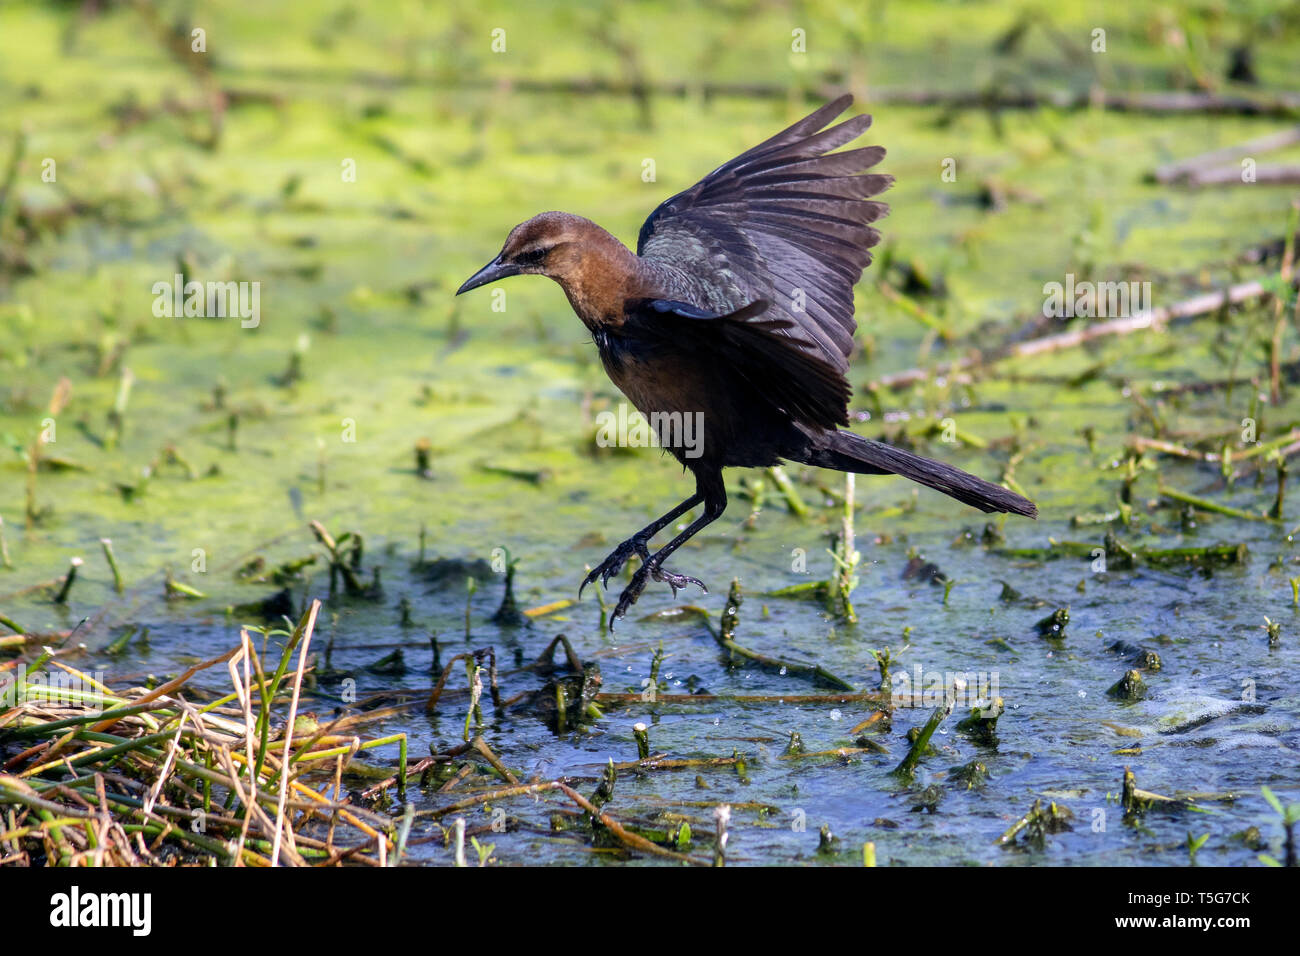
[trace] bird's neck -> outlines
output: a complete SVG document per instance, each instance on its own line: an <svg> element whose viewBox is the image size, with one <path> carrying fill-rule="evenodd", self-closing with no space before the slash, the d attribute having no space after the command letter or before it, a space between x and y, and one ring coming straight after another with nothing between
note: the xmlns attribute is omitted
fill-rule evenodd
<svg viewBox="0 0 1300 956"><path fill-rule="evenodd" d="M593 228L581 242L573 243L565 250L552 275L563 289L574 311L592 332L621 325L624 320L624 307L628 300L644 293L645 271L643 262L616 238L593 224Z"/></svg>

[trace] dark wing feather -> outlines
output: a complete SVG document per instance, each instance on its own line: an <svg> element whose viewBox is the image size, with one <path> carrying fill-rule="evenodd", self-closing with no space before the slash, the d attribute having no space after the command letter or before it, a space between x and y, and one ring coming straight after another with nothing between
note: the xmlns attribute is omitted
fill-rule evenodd
<svg viewBox="0 0 1300 956"><path fill-rule="evenodd" d="M772 303L763 320L785 323L768 327L768 334L792 340L842 373L846 372L855 330L853 288L872 259L870 250L879 240L879 233L868 225L887 213L887 204L869 200L892 185L893 176L863 173L884 158L885 150L878 146L828 153L860 136L870 126L871 116L859 116L829 128L823 128L851 104L852 96L844 95L715 170L697 184L665 201L647 218L638 238L638 255L682 270L709 291L709 305L719 311L732 310L760 298Z"/></svg>
<svg viewBox="0 0 1300 956"><path fill-rule="evenodd" d="M823 430L849 424L846 409L850 388L842 372L808 349L791 348L787 335L792 325L789 320L772 316L768 301L757 300L729 314L719 314L682 301L655 299L631 307L621 333L671 343L673 347L708 355L711 360L743 377L757 395L798 422Z"/></svg>

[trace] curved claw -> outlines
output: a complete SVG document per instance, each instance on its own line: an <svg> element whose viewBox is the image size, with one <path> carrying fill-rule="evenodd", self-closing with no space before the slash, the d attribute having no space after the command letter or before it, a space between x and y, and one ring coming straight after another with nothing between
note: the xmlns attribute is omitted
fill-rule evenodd
<svg viewBox="0 0 1300 956"><path fill-rule="evenodd" d="M610 631L613 632L616 621L624 617L627 611L639 598L649 577L649 565L643 564L634 574L631 580L621 593L610 620Z"/></svg>
<svg viewBox="0 0 1300 956"><path fill-rule="evenodd" d="M675 599L677 592L693 584L700 587L704 594L709 593L706 585L698 579L687 575L679 574L670 570L661 568L654 571L652 575L656 581L667 583L671 589Z"/></svg>
<svg viewBox="0 0 1300 956"><path fill-rule="evenodd" d="M654 566L651 562L645 562L634 574L631 580L620 596L609 622L610 632L614 630L615 622L625 616L626 612L639 598L643 592L646 584L651 579L668 584L675 598L678 591L684 589L692 584L699 586L705 594L709 593L706 585L699 579Z"/></svg>
<svg viewBox="0 0 1300 956"><path fill-rule="evenodd" d="M599 578L603 587L608 588L608 581L619 572L633 554L640 556L644 567L650 556L645 542L635 537L623 542L596 567L588 573L580 585L578 595L579 601L586 586L593 583Z"/></svg>
<svg viewBox="0 0 1300 956"><path fill-rule="evenodd" d="M578 600L581 600L583 592L586 586L593 583L599 577L601 565L588 573L580 585L578 593Z"/></svg>

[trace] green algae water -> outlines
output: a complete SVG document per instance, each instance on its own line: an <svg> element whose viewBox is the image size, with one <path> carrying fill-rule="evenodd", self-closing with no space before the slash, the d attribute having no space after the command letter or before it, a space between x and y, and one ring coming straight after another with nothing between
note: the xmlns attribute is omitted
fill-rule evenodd
<svg viewBox="0 0 1300 956"><path fill-rule="evenodd" d="M1151 181L1157 166L1277 131L1279 117L1044 108L1002 111L872 102L872 88L1166 88L1205 67L1147 39L1173 27L1139 6L1109 20L1107 60L1068 56L1039 28L1005 48L1016 5L891 4L818 6L808 14L819 42L800 58L782 12L760 7L740 26L700 10L684 35L669 4L642 20L612 10L603 25L577 12L399 3L320 10L162 10L161 22L205 27L207 52L179 55L128 7L82 18L67 4L11 3L0 8L0 502L5 545L0 614L117 689L162 681L239 644L239 634L324 600L312 646L317 678L302 706L319 717L374 714L365 735L406 734L412 760L463 745L469 696L459 665L434 711L424 705L443 665L457 654L494 649L503 704L483 698L481 736L520 782L564 779L589 796L611 761L621 766L607 810L663 845L709 853L718 805L731 806L727 864L860 864L869 842L880 865L1187 865L1193 836L1197 863L1247 865L1281 854L1282 831L1260 788L1294 803L1297 793L1297 508L1281 463L1300 439L1300 341L1285 280L1294 188L1257 184L1195 190ZM812 108L802 94L836 71L876 119L865 140L889 148L881 169L897 177L876 258L858 289L853 426L1021 490L1039 505L1039 521L986 516L896 478L856 479L854 622L808 586L836 578L846 481L836 473L786 468L799 508L765 472L728 471L729 511L669 562L708 584L708 595L653 585L611 634L592 588L577 602L577 584L619 541L691 493L691 479L656 448L601 448L597 417L622 402L556 286L522 278L458 300L452 294L520 220L552 207L592 217L628 242L656 204ZM1089 326L1088 318L1043 318L1050 283L1134 282L1157 309L1254 280L1276 292L1134 332L952 372L945 362ZM591 837L568 800L550 793L482 801L460 812L497 864L604 865L664 862ZM487 760L460 758L407 791L414 815L406 862L448 864L448 805L502 786ZM683 75L738 87L761 76L792 91L788 97L665 92L643 99L565 87L573 77L619 78L618 40L661 52L634 67L651 88ZM559 634L599 673L598 714L554 719L555 674L530 666ZM400 819L397 793L362 794L397 767L395 746L365 752L346 780L358 797ZM221 316L155 307L177 280L244 291ZM356 594L335 579L310 522L361 538ZM1262 88L1284 86L1298 26L1285 22L1256 44ZM954 681L963 693L909 773L894 772ZM1000 841L1038 802L1070 812L1068 829ZM1054 4L1052 25L1086 50L1094 13L1087 4ZM1004 702L993 734L958 726L981 697ZM1181 802L1126 813L1125 771L1144 789ZM1218 27L1178 10L1193 52ZM229 691L219 668L195 680L214 697ZM84 560L64 602L54 600L73 557ZM639 723L659 760L637 766ZM109 539L124 583L119 594L100 539ZM501 613L509 567L517 614ZM731 638L750 658L718 643L726 614ZM1141 691L1112 690L1137 669ZM0 645L9 667L30 649ZM1267 161L1300 162L1295 144Z"/></svg>

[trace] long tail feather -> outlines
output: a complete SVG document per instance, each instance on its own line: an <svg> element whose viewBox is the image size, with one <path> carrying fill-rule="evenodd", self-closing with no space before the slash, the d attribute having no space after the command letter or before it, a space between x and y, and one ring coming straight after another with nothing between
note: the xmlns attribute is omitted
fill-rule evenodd
<svg viewBox="0 0 1300 956"><path fill-rule="evenodd" d="M864 438L847 431L827 432L822 445L809 455L806 463L847 472L874 474L897 474L936 490L985 512L1005 512L1036 518L1038 513L1033 502L1009 490L939 461L922 457L893 446Z"/></svg>

